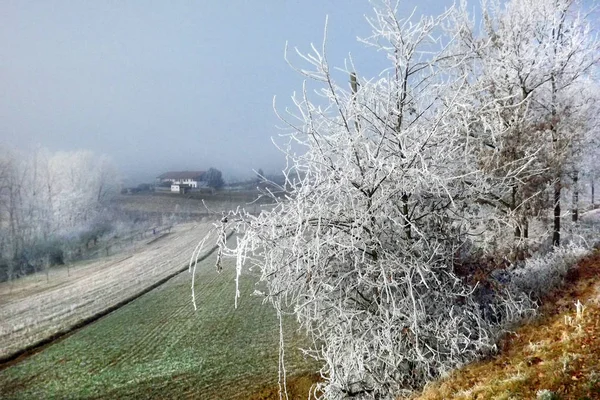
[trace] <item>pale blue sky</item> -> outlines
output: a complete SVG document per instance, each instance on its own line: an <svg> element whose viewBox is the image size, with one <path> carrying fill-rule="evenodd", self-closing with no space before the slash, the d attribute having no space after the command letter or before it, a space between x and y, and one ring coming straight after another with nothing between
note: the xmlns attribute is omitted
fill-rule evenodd
<svg viewBox="0 0 600 400"><path fill-rule="evenodd" d="M274 94L284 103L303 80L284 62L283 53L285 41L306 50L311 42L321 43L325 16L329 15L329 60L339 66L350 51L365 75L376 74L374 53L356 42L355 38L370 33L363 16L372 10L367 0L290 0L104 1L0 0L0 144L26 149L40 145L55 150L89 149L112 156L125 175L136 178L150 178L168 169L203 169L213 165L231 176L247 173L252 169L277 170L283 160L269 138L277 134L277 120L271 107ZM418 4L420 12L438 13L451 2L408 0L403 5L408 11Z"/></svg>

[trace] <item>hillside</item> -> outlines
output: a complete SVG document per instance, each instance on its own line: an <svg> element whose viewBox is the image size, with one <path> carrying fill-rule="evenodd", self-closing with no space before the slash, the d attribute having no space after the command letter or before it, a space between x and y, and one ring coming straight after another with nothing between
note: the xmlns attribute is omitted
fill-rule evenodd
<svg viewBox="0 0 600 400"><path fill-rule="evenodd" d="M568 273L564 286L546 297L540 309L541 315L536 321L516 329L514 333L508 334L500 346L501 350L496 357L469 365L453 373L447 378L431 385L420 395L412 397L411 400L464 399L535 399L538 394L540 399L548 400L587 399L591 400L600 398L600 322L600 252L596 251L593 255L582 261Z"/></svg>
<svg viewBox="0 0 600 400"><path fill-rule="evenodd" d="M191 304L190 281L188 273L180 275L125 306L24 360L0 371L0 398L18 399L45 396L81 398L232 398L262 400L279 399L277 380L278 338L277 320L272 309L253 295L255 277L245 275L241 283L242 296L240 310L233 309L234 261L228 260L223 275L215 273L212 255L200 264L196 282L199 310L195 313ZM571 269L563 286L543 299L540 317L505 337L497 356L465 367L429 387L411 400L450 399L534 399L539 391L548 390L546 399L600 399L600 365L596 356L600 351L600 282L600 253L596 252ZM136 254L122 255L86 263L71 269L70 277L58 269L48 285L45 276L32 276L16 282L15 287L0 286L1 327L24 325L1 338L2 351L25 345L42 333L46 335L74 323L86 313L92 313L148 285L186 262L195 243L206 231L208 224L176 226L170 235L143 244ZM286 361L290 399L305 399L311 386L318 378L315 365L304 359L297 349L306 339L295 331L293 321L286 321Z"/></svg>
<svg viewBox="0 0 600 400"><path fill-rule="evenodd" d="M237 207L246 208L249 212L256 213L260 211L266 200L256 201L260 193L255 190L237 191L223 190L213 194L200 192L195 192L183 195L170 193L143 193L131 195L117 195L112 201L113 206L121 210L138 215L168 218L188 218L196 219L206 217L214 217L214 213L219 214Z"/></svg>
<svg viewBox="0 0 600 400"><path fill-rule="evenodd" d="M587 400L600 399L600 318L600 251L593 254L571 269L563 286L546 297L540 308L540 315L536 320L518 328L506 336L500 345L500 351L495 357L471 364L451 373L449 377L428 385L424 391L409 398L401 398L397 400L443 400L447 399L468 400L507 400L536 399L539 391L541 400ZM288 384L292 389L294 399L297 393L306 393L318 377L308 374L301 377L296 377ZM278 389L276 385L266 387L250 396L251 400L279 400ZM583 305L578 313L577 300Z"/></svg>

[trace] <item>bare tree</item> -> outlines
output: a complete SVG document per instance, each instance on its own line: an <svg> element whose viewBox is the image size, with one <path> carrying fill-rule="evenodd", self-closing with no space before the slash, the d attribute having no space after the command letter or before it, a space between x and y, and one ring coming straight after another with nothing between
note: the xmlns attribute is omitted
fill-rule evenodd
<svg viewBox="0 0 600 400"><path fill-rule="evenodd" d="M590 127L584 123L587 114L586 101L577 92L589 78L593 66L598 60L600 50L597 39L591 33L589 18L579 10L577 2L570 0L548 0L540 1L527 0L506 2L492 1L483 4L485 36L480 36L472 26L460 32L462 48L474 54L473 62L467 64L473 78L479 112L476 113L481 123L478 135L486 137L487 150L481 154L484 170L490 166L499 171L499 167L514 168L515 162L535 153L535 158L513 178L509 192L491 194L488 200L505 209L515 228L515 235L519 241L528 238L528 219L546 212L547 206L553 209L553 243L556 247L560 242L561 192L567 177L578 180L578 173L574 168L573 158L579 154L580 144ZM543 196L538 196L549 186L553 187L551 201L545 204ZM502 129L488 131L485 126L495 125Z"/></svg>
<svg viewBox="0 0 600 400"><path fill-rule="evenodd" d="M504 187L484 193L481 200L502 211L507 224L513 228L517 246L521 246L524 239L528 238L529 219L535 212L536 206L534 202L536 195L544 186L544 166L539 162L544 156L545 148L540 147L540 135L531 116L532 93L548 79L544 75L531 74L532 65L539 56L537 49L521 39L531 26L521 13L498 10L499 5L494 3L493 12L484 8L484 36L480 35L473 25L460 24L459 45L464 52L473 55L466 68L471 77L473 127L470 136L482 143L477 157L483 172L499 178L508 174L511 180L507 182L508 190ZM463 19L468 14L464 12L459 14Z"/></svg>

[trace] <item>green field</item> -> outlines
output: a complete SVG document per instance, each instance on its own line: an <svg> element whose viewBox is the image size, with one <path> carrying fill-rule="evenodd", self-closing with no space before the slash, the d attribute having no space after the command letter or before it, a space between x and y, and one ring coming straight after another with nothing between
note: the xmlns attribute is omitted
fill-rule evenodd
<svg viewBox="0 0 600 400"><path fill-rule="evenodd" d="M261 387L273 385L277 383L279 330L275 311L267 304L263 305L261 299L253 296L255 277L247 276L241 279L240 286L242 296L238 309L234 309L234 265L228 261L222 274L214 272L214 254L199 265L196 282L196 293L199 309L195 312L191 303L190 274L184 273L120 309L23 361L0 371L0 399L44 399L49 398L72 399L88 398L101 399L149 398L244 399ZM286 350L286 367L289 375L300 375L315 370L315 364L305 359L296 348L305 340L296 330L294 321L287 321L286 335L290 346Z"/></svg>

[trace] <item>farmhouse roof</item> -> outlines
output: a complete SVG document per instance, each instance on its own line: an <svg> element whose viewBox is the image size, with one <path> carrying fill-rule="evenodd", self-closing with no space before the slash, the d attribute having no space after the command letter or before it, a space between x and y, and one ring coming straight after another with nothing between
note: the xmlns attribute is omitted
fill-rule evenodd
<svg viewBox="0 0 600 400"><path fill-rule="evenodd" d="M202 175L206 172L204 171L172 171L161 174L156 178L158 179L194 179L202 177Z"/></svg>

